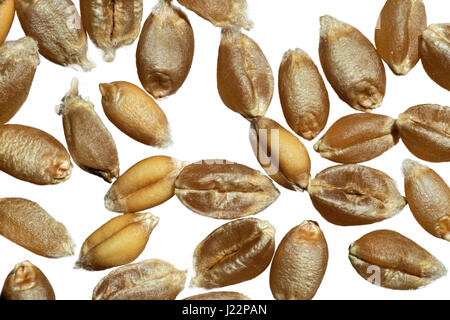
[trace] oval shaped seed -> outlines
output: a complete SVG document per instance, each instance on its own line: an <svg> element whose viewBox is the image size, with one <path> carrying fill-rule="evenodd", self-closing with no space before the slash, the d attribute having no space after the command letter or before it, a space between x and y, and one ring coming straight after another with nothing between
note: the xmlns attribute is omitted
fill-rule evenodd
<svg viewBox="0 0 450 320"><path fill-rule="evenodd" d="M307 150L300 140L291 133L276 122L268 118L259 117L252 120L250 134L250 139L253 150L259 162L267 174L280 185L288 189L301 191L307 188L309 182L311 165L309 155Z"/></svg>
<svg viewBox="0 0 450 320"><path fill-rule="evenodd" d="M433 170L412 160L405 160L403 163L403 172L405 180L405 192L408 203L412 213L421 226L428 232L434 236L445 240L450 241L450 188L442 178Z"/></svg>
<svg viewBox="0 0 450 320"><path fill-rule="evenodd" d="M275 233L275 229L269 222L253 218L246 218L229 222L216 229L203 240L196 248L194 254L194 267L196 275L191 281L191 286L209 289L227 286L246 281L254 278L263 272L269 265L274 253L275 243L274 239Z"/></svg>
<svg viewBox="0 0 450 320"><path fill-rule="evenodd" d="M105 207L109 210L117 212L136 212L148 209L158 205L168 200L174 195L175 181L180 172L186 163L167 156L155 156L143 160L137 163L130 168L114 182L105 197Z"/></svg>
<svg viewBox="0 0 450 320"><path fill-rule="evenodd" d="M57 113L62 116L64 130L65 136L69 151L75 163L82 169L92 174L102 177L105 181L110 182L119 176L119 161L116 146L112 136L95 111L93 104L83 99L78 92L78 79L74 78L72 81L71 88L62 100L62 104L57 107Z"/></svg>
<svg viewBox="0 0 450 320"><path fill-rule="evenodd" d="M372 283L382 287L399 290L418 289L445 275L446 271L445 266L427 251L413 241L394 231L388 230L377 230L367 234L351 244L349 248L349 258L351 263L360 276Z"/></svg>
<svg viewBox="0 0 450 320"><path fill-rule="evenodd" d="M83 244L76 266L88 270L102 270L126 264L134 261L143 251L153 230L159 222L158 218L149 213L130 213L112 219L103 225L88 237Z"/></svg>
<svg viewBox="0 0 450 320"><path fill-rule="evenodd" d="M388 65L393 72L398 75L405 75L416 65L420 58L419 53L419 46L422 33L427 27L427 20L425 7L422 0L387 0L380 14L375 32L375 42L378 52L381 57Z"/></svg>
<svg viewBox="0 0 450 320"><path fill-rule="evenodd" d="M39 59L37 42L30 37L26 37L21 39L4 43L0 48L0 92L3 92L0 96L0 125L8 122L18 111L27 99L34 77L36 69L39 63Z"/></svg>
<svg viewBox="0 0 450 320"><path fill-rule="evenodd" d="M269 178L263 175L259 172L246 166L224 160L204 160L196 163L185 166L175 181L175 193L180 201L187 207L198 214L218 219L233 219L255 214L263 210L272 204L279 197L279 192L275 187Z"/></svg>
<svg viewBox="0 0 450 320"><path fill-rule="evenodd" d="M312 140L322 131L326 124L329 112L329 102L328 93L323 80L316 66L307 53L300 49L286 51L280 66L278 84L281 104L285 119L292 130L299 135L308 140Z"/></svg>
<svg viewBox="0 0 450 320"><path fill-rule="evenodd" d="M217 27L241 27L249 31L253 27L253 23L247 17L247 0L231 0L227 1L215 0L180 0L179 3L197 14Z"/></svg>
<svg viewBox="0 0 450 320"><path fill-rule="evenodd" d="M170 133L166 116L155 101L142 90L138 87L128 82L120 81L121 82L104 83L100 84L100 89L102 96L102 103L105 114L112 123L123 132L135 140L148 145L162 148L168 146L171 142Z"/></svg>
<svg viewBox="0 0 450 320"><path fill-rule="evenodd" d="M64 225L57 221L36 203L29 200L18 198L4 198L0 200L0 234L15 243L34 253L49 258L58 258L73 255L73 249L74 245Z"/></svg>
<svg viewBox="0 0 450 320"><path fill-rule="evenodd" d="M396 122L401 139L410 152L419 158L423 160L434 162L439 162L450 161L450 107L431 104L425 104L412 107L400 114Z"/></svg>
<svg viewBox="0 0 450 320"><path fill-rule="evenodd" d="M80 0L80 11L83 24L89 36L96 46L104 51L104 60L110 62L114 60L116 49L133 43L139 35L143 12L143 0Z"/></svg>
<svg viewBox="0 0 450 320"><path fill-rule="evenodd" d="M186 271L177 270L173 265L164 261L156 259L152 259L124 266L116 269L111 272L98 283L94 290L92 300L174 300L179 293L184 289L186 278Z"/></svg>
<svg viewBox="0 0 450 320"><path fill-rule="evenodd" d="M394 181L389 176L382 172L372 168L359 165L341 165L328 168L319 173L315 178L311 180L308 190L309 194L314 206L325 219L330 222L341 226L371 224L389 218L401 211L406 204L406 202L397 189Z"/></svg>
<svg viewBox="0 0 450 320"><path fill-rule="evenodd" d="M319 19L321 25L319 51L320 59L325 75L333 88L341 99L353 108L357 110L370 112L381 105L383 100L386 88L386 76L383 64L376 50L369 40L358 30L352 26L336 19L330 16L324 16Z"/></svg>
<svg viewBox="0 0 450 320"><path fill-rule="evenodd" d="M52 62L62 66L75 65L80 65L84 71L88 71L96 66L86 58L87 48L87 37L81 22L81 19L75 6L71 0L15 0L17 14L22 27L26 35L32 37L38 42L40 54Z"/></svg>
<svg viewBox="0 0 450 320"><path fill-rule="evenodd" d="M444 24L432 24L423 32L420 50L422 64L427 74L432 80L445 89L450 90L450 76L449 78L450 70L450 23Z"/></svg>
<svg viewBox="0 0 450 320"><path fill-rule="evenodd" d="M290 230L281 241L275 253L270 272L270 285L272 293L275 299L280 300L309 300L313 298L317 291L322 281L327 267L328 259L328 248L326 240L320 228L316 222L312 221L304 221L299 225Z"/></svg>
<svg viewBox="0 0 450 320"><path fill-rule="evenodd" d="M259 45L247 36L238 31L230 29L223 29L218 58L217 73L217 84L219 94L224 104L229 108L247 118L251 118L259 116L264 116L269 106L272 99L274 87L274 80L271 68Z"/></svg>
<svg viewBox="0 0 450 320"><path fill-rule="evenodd" d="M359 113L342 117L334 123L320 140L315 143L314 150L320 153L321 156L335 162L350 164L364 162L376 158L398 143L399 137L398 131L395 124L395 120L387 116L375 114Z"/></svg>
<svg viewBox="0 0 450 320"><path fill-rule="evenodd" d="M15 11L14 6L14 0L5 0L0 3L0 45L4 42L7 37L13 21L14 19Z"/></svg>
<svg viewBox="0 0 450 320"><path fill-rule="evenodd" d="M55 300L55 293L49 281L39 268L35 266L28 261L24 261L16 265L6 278L1 295L1 300Z"/></svg>
<svg viewBox="0 0 450 320"><path fill-rule="evenodd" d="M136 54L137 69L139 78L144 88L154 97L158 99L174 94L182 85L189 74L194 54L194 34L190 23L186 15L179 9L175 7L168 0L160 0L158 4L154 7L151 14L145 22L139 41Z"/></svg>
<svg viewBox="0 0 450 320"><path fill-rule="evenodd" d="M182 300L250 300L248 297L242 294L236 292L222 291L219 291L215 292L210 292L202 294L200 294L188 297Z"/></svg>
<svg viewBox="0 0 450 320"><path fill-rule="evenodd" d="M57 184L69 179L72 169L72 165L70 161L70 156L62 144L53 137L45 132L28 126L8 124L0 127L0 170L12 176L21 180L40 185Z"/></svg>

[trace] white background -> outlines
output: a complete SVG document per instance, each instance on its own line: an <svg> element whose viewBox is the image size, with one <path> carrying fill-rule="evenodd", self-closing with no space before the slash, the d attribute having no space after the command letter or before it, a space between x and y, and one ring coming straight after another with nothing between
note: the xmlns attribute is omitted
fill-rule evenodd
<svg viewBox="0 0 450 320"><path fill-rule="evenodd" d="M42 57L28 100L11 122L33 126L46 131L65 144L61 119L53 110L69 88L72 77L80 78L80 93L95 104L96 110L112 134L118 147L121 172L146 157L162 154L193 162L201 159L224 158L261 170L252 152L248 138L249 123L242 117L226 108L220 100L216 86L216 64L220 30L191 12L185 10L192 24L196 42L194 61L190 74L183 86L176 94L159 102L169 119L174 143L169 149L161 150L146 146L129 138L108 121L103 112L98 83L122 80L140 85L135 66L136 43L117 52L116 60L112 63L103 62L101 51L89 42L89 56L98 66L91 72L85 73L53 64ZM28 259L45 273L54 287L57 299L90 299L94 286L110 271L92 272L74 269L74 264L84 239L105 222L118 215L104 209L103 198L109 187L102 179L89 174L74 166L72 177L67 182L53 186L38 186L21 181L0 172L0 197L23 197L37 202L59 221L64 222L76 244L76 256L54 260L35 255L0 236L0 284L15 264ZM313 207L307 193L293 192L277 186L281 192L279 200L255 217L268 220L275 226L277 244L290 229L306 219L318 221L329 244L329 260L327 272L314 299L449 299L450 277L444 277L424 288L414 291L396 291L377 287L362 279L351 266L347 257L349 244L366 233L378 229L393 229L416 241L450 268L450 244L432 236L422 229L413 217L408 207L391 219L371 225L351 227L335 226L325 221ZM298 47L308 52L323 74L318 60L319 16L329 14L356 27L372 41L379 12L384 4L384 0L323 0L309 1L287 0L249 0L249 14L255 25L253 30L247 33L262 47L273 69L276 83L279 64L283 53L288 49ZM197 244L216 228L226 222L200 216L190 211L174 197L167 202L148 211L160 217L160 222L152 234L145 250L136 261L152 258L159 258L172 263L180 269L189 269L188 282L192 275L192 254ZM383 105L374 112L394 117L413 105L428 103L450 105L450 94L429 79L420 63L405 77L395 76L386 66L387 90ZM401 142L381 156L363 164L382 170L394 178L403 194L402 159L414 158ZM269 268L253 280L225 288L243 293L253 299L272 299L269 284ZM450 2L446 0L425 0L429 23L449 22ZM339 118L356 111L340 100L326 81L330 97L331 107L327 128ZM313 142L302 140L310 153L313 175L335 163L319 157L312 147L323 132ZM267 115L288 128L281 111L277 88ZM448 163L426 163L448 181L450 172ZM24 36L16 16L8 41ZM144 20L157 0L144 0ZM186 286L179 298L203 292Z"/></svg>

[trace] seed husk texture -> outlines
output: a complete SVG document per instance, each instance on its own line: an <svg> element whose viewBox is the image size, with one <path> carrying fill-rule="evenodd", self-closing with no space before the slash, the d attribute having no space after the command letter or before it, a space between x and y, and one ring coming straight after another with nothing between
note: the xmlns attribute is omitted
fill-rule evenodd
<svg viewBox="0 0 450 320"><path fill-rule="evenodd" d="M170 132L166 116L157 103L140 88L128 82L120 81L109 83L102 83L99 88L102 95L102 103L105 114L112 123L123 132L135 140L147 145L158 147L167 147L171 142Z"/></svg>
<svg viewBox="0 0 450 320"><path fill-rule="evenodd" d="M0 127L0 170L18 179L39 185L58 184L70 178L72 167L69 154L61 143L52 136L45 132L36 128L21 125L7 124Z"/></svg>
<svg viewBox="0 0 450 320"><path fill-rule="evenodd" d="M186 163L167 156L153 156L137 163L130 168L114 182L105 197L105 207L109 210L117 212L129 213L137 212L151 208L160 204L170 199L175 194L175 180Z"/></svg>
<svg viewBox="0 0 450 320"><path fill-rule="evenodd" d="M37 66L39 65L39 59L37 42L30 37L26 37L15 41L7 41L0 46L0 92L2 93L0 96L0 125L8 122L20 109L26 100L30 91L34 78Z"/></svg>
<svg viewBox="0 0 450 320"><path fill-rule="evenodd" d="M248 30L252 28L253 24L247 17L247 0L231 0L227 1L215 0L179 0L178 2L190 10L195 12L201 17L207 20L217 27L241 27Z"/></svg>
<svg viewBox="0 0 450 320"><path fill-rule="evenodd" d="M275 187L270 179L259 172L246 166L224 160L204 160L199 162L188 165L184 167L175 182L175 193L180 201L187 207L193 211L202 215L218 219L233 219L255 214L263 210L274 202L279 195L279 191Z"/></svg>
<svg viewBox="0 0 450 320"><path fill-rule="evenodd" d="M231 29L223 29L221 42L219 47L219 51L217 69L217 85L219 94L224 104L229 108L247 118L251 118L259 116L264 116L269 106L272 99L274 87L274 79L272 70L264 54L258 44L253 40L239 31Z"/></svg>
<svg viewBox="0 0 450 320"><path fill-rule="evenodd" d="M57 113L62 115L63 124L65 136L69 151L74 161L79 167L88 172L101 177L106 181L110 182L119 175L119 160L116 146L112 136L95 111L92 103L83 99L78 92L78 79L72 79L71 89L62 100L62 104L57 109Z"/></svg>
<svg viewBox="0 0 450 320"><path fill-rule="evenodd" d="M75 6L71 0L15 0L17 14L22 27L26 35L32 37L38 42L40 54L49 60L55 63L63 66L74 65L78 65L85 71L91 70L95 65L86 58L87 50L87 38L86 33L81 21L81 18Z"/></svg>
<svg viewBox="0 0 450 320"><path fill-rule="evenodd" d="M130 213L112 219L99 228L86 239L82 246L79 259L76 264L78 267L90 270L102 270L121 265L133 262L144 250L150 235L160 219L149 213Z"/></svg>
<svg viewBox="0 0 450 320"><path fill-rule="evenodd" d="M95 288L93 294L93 300L174 300L177 296L184 288L186 277L186 271L181 271L177 269L170 263L156 259L149 259L141 262L120 267L112 271L99 282Z"/></svg>
<svg viewBox="0 0 450 320"><path fill-rule="evenodd" d="M66 228L63 224L57 221L36 203L26 199L18 198L4 198L0 200L0 234L6 238L32 252L39 255L50 258L59 258L75 254L73 250L74 245Z"/></svg>
<svg viewBox="0 0 450 320"><path fill-rule="evenodd" d="M133 43L139 35L143 12L143 0L80 0L80 13L84 27L95 45L104 51L104 60L110 62L114 60L116 49Z"/></svg>
<svg viewBox="0 0 450 320"><path fill-rule="evenodd" d="M389 230L376 230L365 235L350 245L349 250L349 258L351 263L360 276L372 283L382 287L398 290L406 290L417 289L424 286L445 275L447 271L445 266L426 250L413 241L397 232Z"/></svg>
<svg viewBox="0 0 450 320"><path fill-rule="evenodd" d="M394 181L386 174L378 170L365 166L349 164L330 167L317 174L315 178L311 180L308 190L311 199L314 206L325 219L332 223L345 226L369 224L384 220L393 216L400 212L406 204L404 197L400 194Z"/></svg>
<svg viewBox="0 0 450 320"><path fill-rule="evenodd" d="M327 15L320 18L320 33L319 54L322 67L329 82L340 98L356 110L369 112L381 105L385 94L386 86L386 76L383 64L376 50L370 41L358 30L352 26Z"/></svg>
<svg viewBox="0 0 450 320"><path fill-rule="evenodd" d="M445 89L450 90L450 76L449 78L450 70L450 23L444 23L440 24L432 24L422 34L421 50L420 52L422 64L427 74L432 80Z"/></svg>
<svg viewBox="0 0 450 320"><path fill-rule="evenodd" d="M4 1L0 1L0 45L4 42L7 37L13 21L14 19L15 11L14 0L2 0Z"/></svg>
<svg viewBox="0 0 450 320"><path fill-rule="evenodd" d="M407 75L421 59L424 72L439 86L450 91L450 23L428 24L424 0L383 0L372 43L357 27L328 15L320 17L319 57L322 70L318 69L313 56L298 48L285 51L278 68L278 94L287 127L266 116L274 91L274 75L261 39L245 33L254 26L247 16L247 0L177 0L181 8L171 0L156 0L142 26L144 0L60 0L0 0L0 170L12 177L4 175L6 192L9 180L29 188L62 183L71 177L74 162L83 170L112 184L104 197L104 208L119 215L92 228L80 249L75 266L78 272L112 270L98 282L92 293L92 300L175 300L185 287L188 272L160 259L139 260L160 220L146 210L165 203L175 195L186 209L204 217L191 217L214 224L226 220L208 231L195 248L183 248L186 237L176 228L168 231L174 245L192 254L191 287L199 292L183 300L251 300L239 291L226 291L221 288L249 281L268 271L267 283L275 300L310 300L315 297L326 275L329 255L327 239L316 221L306 220L289 230L276 247L274 224L254 217L275 203L281 193L274 182L289 190L307 192L315 209L327 222L341 227L373 224L394 217L408 204L419 232L442 244L450 239L450 190L444 172L409 159L403 161L404 197L392 178L384 172L359 164L381 156L401 140L413 156L433 163L450 161L450 110L449 106L427 103L400 110L397 117L371 113L383 104L386 88L385 62L395 75ZM80 95L78 78L74 78L56 111L61 117L67 148L47 131L26 125L9 123L35 92L30 89L41 80L39 53L57 68L69 66L88 72L96 66L88 57L88 35L106 62L113 62L117 50L136 41L136 51L127 58L135 59L135 79L103 79L98 84L104 114L108 120L128 137L149 147L166 148L172 144L169 122L163 108L166 98L191 85L187 80L194 58L195 42L192 23L203 23L219 36L216 76L218 96L226 107L249 122L251 147L265 174L245 165L218 157L190 163L165 155L148 155L121 174L117 146L90 99ZM446 266L433 255L414 241L393 230L375 230L364 235L348 246L348 257L353 268L365 281L392 290L414 290L424 287L447 274ZM74 255L75 245L66 227L35 202L5 194L0 200L0 234L15 249L53 259ZM28 260L9 268L0 296L0 300L55 300L55 292L45 274ZM338 164L311 176L311 158L301 138L311 141L325 130L330 112L330 100L322 72L338 98L360 113L344 115L331 125L311 147L322 157ZM16 12L25 37L11 41L16 26L12 25ZM188 233L200 230L196 223L181 227ZM203 105L209 93L200 91L196 103ZM184 124L202 118L189 112ZM189 101L179 100L184 111L189 110ZM86 196L77 193L78 202L86 202ZM212 80L193 69L206 82ZM66 188L70 184L46 188ZM271 14L266 17L270 30ZM85 176L100 183L97 177Z"/></svg>
<svg viewBox="0 0 450 320"><path fill-rule="evenodd" d="M328 248L326 240L320 228L316 222L310 221L304 221L299 225L290 230L281 241L275 253L270 272L270 285L272 293L275 299L280 300L309 300L313 298L317 291L323 279L328 263Z"/></svg>
<svg viewBox="0 0 450 320"><path fill-rule="evenodd" d="M327 122L329 111L329 102L328 93L323 80L316 66L307 53L300 49L288 50L284 55L279 70L278 85L281 104L285 119L292 130L299 135L308 140L314 139L323 129Z"/></svg>
<svg viewBox="0 0 450 320"><path fill-rule="evenodd" d="M1 295L1 300L55 300L55 293L49 281L42 271L27 260L16 265L12 271L8 274L3 287Z"/></svg>
<svg viewBox="0 0 450 320"><path fill-rule="evenodd" d="M435 171L428 167L411 160L405 160L403 163L403 171L405 182L405 192L408 203L412 213L421 226L428 232L434 236L445 240L450 241L450 189L442 177L439 176Z"/></svg>
<svg viewBox="0 0 450 320"><path fill-rule="evenodd" d="M409 151L420 159L432 162L441 162L450 161L450 134L448 130L450 123L450 107L433 104L426 104L412 107L399 115L396 122L402 142L405 144Z"/></svg>
<svg viewBox="0 0 450 320"><path fill-rule="evenodd" d="M201 287L207 289L218 288L243 282L254 278L263 272L269 265L275 250L275 229L269 222L253 218L245 218L232 221L221 226L208 235L196 248L194 254L194 267L196 275L191 281L191 286L196 287Z"/></svg>
<svg viewBox="0 0 450 320"><path fill-rule="evenodd" d="M143 86L151 95L157 99L163 98L173 94L181 87L188 75L191 67L194 53L194 34L190 23L187 17L180 9L175 7L168 0L160 0L144 24L137 48L136 59L138 74L140 80Z"/></svg>
<svg viewBox="0 0 450 320"><path fill-rule="evenodd" d="M320 140L315 143L314 150L320 153L321 156L332 161L341 163L350 164L364 162L370 160L379 156L398 143L399 137L398 131L395 123L395 119L383 115L363 113L356 113L338 119L328 130Z"/></svg>
<svg viewBox="0 0 450 320"><path fill-rule="evenodd" d="M306 189L309 184L311 163L307 149L299 139L275 121L271 119L263 117L257 117L251 121L250 140L255 155L258 161L269 176L279 184L288 189L301 191Z"/></svg>
<svg viewBox="0 0 450 320"><path fill-rule="evenodd" d="M420 58L419 50L422 32L427 28L427 20L425 7L422 0L387 0L380 14L375 33L375 42L378 52L382 58L388 65L393 72L398 75L405 75L416 65Z"/></svg>
<svg viewBox="0 0 450 320"><path fill-rule="evenodd" d="M182 300L235 300L250 300L248 297L242 294L237 292L225 291L216 291L214 292L210 292L196 295L185 298Z"/></svg>

